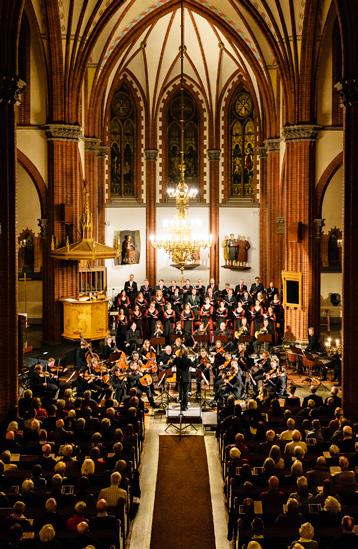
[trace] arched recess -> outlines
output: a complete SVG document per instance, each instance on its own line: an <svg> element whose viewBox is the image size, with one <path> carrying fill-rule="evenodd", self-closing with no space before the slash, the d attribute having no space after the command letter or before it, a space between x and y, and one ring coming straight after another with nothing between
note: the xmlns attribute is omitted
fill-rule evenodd
<svg viewBox="0 0 358 549"><path fill-rule="evenodd" d="M45 182L40 173L36 167L32 162L21 150L17 149L17 159L18 161L30 176L36 188L39 197L41 209L41 216L43 219L47 218L47 188Z"/></svg>
<svg viewBox="0 0 358 549"><path fill-rule="evenodd" d="M159 132L158 146L161 156L161 187L160 191L161 197L161 201L165 202L167 199L167 189L168 157L168 140L166 135L167 129L168 112L172 101L179 92L181 86L180 82L175 82L163 92L158 101L158 116L157 121ZM204 160L207 141L207 128L204 127L204 117L207 121L209 117L207 110L205 118L205 110L204 100L191 82L187 82L184 78L184 86L183 90L185 95L189 96L194 104L198 114L198 136L197 141L199 145L198 158L198 197L201 202L204 198L204 182L205 178L204 169Z"/></svg>
<svg viewBox="0 0 358 549"><path fill-rule="evenodd" d="M343 163L343 152L340 152L330 163L326 168L322 174L318 183L315 190L315 206L316 218L321 218L322 212L322 206L325 193L330 182L332 178Z"/></svg>

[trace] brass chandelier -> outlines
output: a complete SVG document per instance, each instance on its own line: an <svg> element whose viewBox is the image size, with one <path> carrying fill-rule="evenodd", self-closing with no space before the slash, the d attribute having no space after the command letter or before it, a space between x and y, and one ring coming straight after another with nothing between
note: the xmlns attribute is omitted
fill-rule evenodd
<svg viewBox="0 0 358 549"><path fill-rule="evenodd" d="M200 264L200 250L211 247L212 241L211 234L205 238L200 232L200 220L191 220L188 215L189 203L190 199L196 198L198 193L197 189L190 188L185 181L185 175L186 167L185 163L184 120L184 55L185 51L184 38L184 9L182 0L181 5L181 41L179 50L180 52L180 81L181 85L180 92L180 146L179 181L175 189L168 189L168 194L169 198L175 198L176 208L176 213L173 219L164 223L165 227L165 234L161 235L153 235L150 237L153 248L164 250L168 255L171 261L172 266L180 269L182 274L185 268L192 268Z"/></svg>

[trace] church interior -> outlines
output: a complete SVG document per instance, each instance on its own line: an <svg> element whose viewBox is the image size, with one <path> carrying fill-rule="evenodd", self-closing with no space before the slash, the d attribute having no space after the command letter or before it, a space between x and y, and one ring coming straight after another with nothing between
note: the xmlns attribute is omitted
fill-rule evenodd
<svg viewBox="0 0 358 549"><path fill-rule="evenodd" d="M70 547L192 548L353 547L356 543L358 451L356 344L358 337L357 257L358 149L358 0L0 0L0 244L1 361L0 408L1 419L0 500L0 547ZM76 482L86 475L93 498L85 498ZM37 496L48 523L30 515ZM143 350L140 374L133 354ZM338 509L330 509L322 494L335 500ZM86 456L96 469L84 474ZM50 510L50 495L63 513ZM44 474L31 468L40 460ZM320 481L308 473L319 468ZM290 504L298 519L290 522ZM60 488L52 478L53 472L60 476ZM162 513L167 514L167 527L161 524ZM30 493L22 486L31 478Z"/></svg>

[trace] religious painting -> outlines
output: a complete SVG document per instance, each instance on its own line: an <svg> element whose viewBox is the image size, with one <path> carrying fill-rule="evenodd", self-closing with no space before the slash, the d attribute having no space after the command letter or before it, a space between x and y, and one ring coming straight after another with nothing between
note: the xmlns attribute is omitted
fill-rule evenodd
<svg viewBox="0 0 358 549"><path fill-rule="evenodd" d="M139 264L140 260L140 252L141 248L140 231L138 230L131 231L127 230L122 231L115 231L114 236L114 246L118 246L119 250L119 254L117 258L114 259L114 266L123 265L128 265Z"/></svg>
<svg viewBox="0 0 358 549"><path fill-rule="evenodd" d="M253 198L254 194L254 187L253 183L254 177L254 169L255 147L256 140L254 120L254 111L252 99L249 93L245 90L241 89L238 93L233 103L231 112L231 183L230 196L236 198Z"/></svg>
<svg viewBox="0 0 358 549"><path fill-rule="evenodd" d="M111 197L118 198L134 197L135 193L135 172L134 168L135 164L136 118L134 103L127 92L120 90L114 95L111 106L110 135L110 185Z"/></svg>
<svg viewBox="0 0 358 549"><path fill-rule="evenodd" d="M184 149L185 179L188 185L198 186L198 170L199 166L198 157L198 146L199 124L198 112L195 103L189 94L179 92L172 99L168 109L168 117L167 121L168 125L168 186L174 186L178 183L180 174L181 150L181 113L183 109L184 131Z"/></svg>

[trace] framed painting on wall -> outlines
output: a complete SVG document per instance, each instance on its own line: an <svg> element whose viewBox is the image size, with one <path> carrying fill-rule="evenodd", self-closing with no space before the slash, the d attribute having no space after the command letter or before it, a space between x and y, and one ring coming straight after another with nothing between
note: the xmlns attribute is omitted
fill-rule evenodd
<svg viewBox="0 0 358 549"><path fill-rule="evenodd" d="M118 257L114 261L115 266L122 265L128 265L139 264L140 260L141 241L140 240L140 230L129 231L131 230L123 230L119 231L114 231L114 240L115 246L118 242L119 253Z"/></svg>

